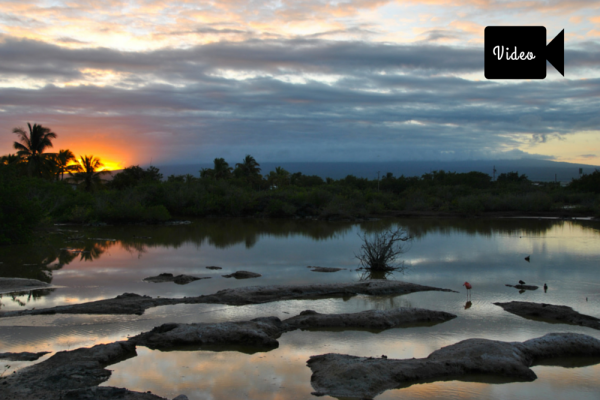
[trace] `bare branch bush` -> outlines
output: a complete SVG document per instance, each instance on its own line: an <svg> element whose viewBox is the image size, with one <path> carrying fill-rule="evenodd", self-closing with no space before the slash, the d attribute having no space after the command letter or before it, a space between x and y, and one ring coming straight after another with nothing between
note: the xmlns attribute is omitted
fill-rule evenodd
<svg viewBox="0 0 600 400"><path fill-rule="evenodd" d="M357 234L363 241L360 254L355 254L355 256L363 267L371 270L386 271L402 269L404 262L400 263L396 261L399 255L408 250L407 245L411 243L412 238L404 228L398 228L394 231L391 229L373 234L369 236Z"/></svg>

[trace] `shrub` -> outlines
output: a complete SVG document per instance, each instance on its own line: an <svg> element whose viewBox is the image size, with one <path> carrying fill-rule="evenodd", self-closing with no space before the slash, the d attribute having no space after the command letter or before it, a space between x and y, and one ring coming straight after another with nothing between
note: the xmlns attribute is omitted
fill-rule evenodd
<svg viewBox="0 0 600 400"><path fill-rule="evenodd" d="M43 217L43 210L39 202L28 197L28 184L37 184L38 178L18 179L14 167L0 165L0 244L4 245L9 244L26 243L32 241L32 236L33 230L41 221Z"/></svg>
<svg viewBox="0 0 600 400"><path fill-rule="evenodd" d="M273 217L288 217L293 215L296 211L296 207L290 204L278 199L272 199L267 206L265 211L268 216Z"/></svg>
<svg viewBox="0 0 600 400"><path fill-rule="evenodd" d="M142 216L143 220L148 221L146 222L156 223L168 221L171 217L167 209L162 205L154 206L148 207L143 211Z"/></svg>

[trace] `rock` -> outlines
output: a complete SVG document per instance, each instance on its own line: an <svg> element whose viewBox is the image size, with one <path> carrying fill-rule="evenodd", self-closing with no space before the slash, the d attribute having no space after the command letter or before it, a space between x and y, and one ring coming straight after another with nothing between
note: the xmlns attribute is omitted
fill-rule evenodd
<svg viewBox="0 0 600 400"><path fill-rule="evenodd" d="M212 270L221 270L222 268L223 267L213 266L208 266L205 268Z"/></svg>
<svg viewBox="0 0 600 400"><path fill-rule="evenodd" d="M173 398L173 400L189 400L187 396L182 394L180 395L176 396L178 397Z"/></svg>
<svg viewBox="0 0 600 400"><path fill-rule="evenodd" d="M171 323L161 325L148 332L140 334L128 339L133 343L155 349L167 349L178 346L196 346L200 347L214 345L252 346L271 349L277 348L279 344L277 340L283 333L299 329L324 328L338 328L383 330L401 326L413 325L419 323L437 324L455 318L456 315L443 312L422 309L400 308L386 311L375 310L346 314L321 314L311 310L302 311L299 315L282 321L276 317L267 317L254 319L250 321L215 323L203 323L183 324Z"/></svg>
<svg viewBox="0 0 600 400"><path fill-rule="evenodd" d="M141 393L118 388L96 386L108 379L111 372L104 367L137 355L134 347L141 345L154 349L171 349L181 346L192 346L206 348L212 346L241 346L244 350L249 346L267 350L279 347L278 338L285 332L301 328L322 327L345 327L351 329L369 327L377 327L383 329L417 321L438 322L456 317L451 314L427 310L406 308L386 311L373 310L351 314L320 314L311 310L304 311L299 315L283 321L276 317L264 317L246 321L215 323L198 323L188 324L168 323L123 341L56 353L45 361L23 369L2 379L2 395L12 399L26 399L35 398L51 400L66 399L107 399L153 400L162 398L149 393ZM151 298L130 293L126 293L116 298L120 300L139 300L144 301ZM549 344L540 342L536 344L537 351L542 355ZM175 399L186 399L185 395L180 395Z"/></svg>
<svg viewBox="0 0 600 400"><path fill-rule="evenodd" d="M0 360L17 361L34 361L38 359L44 355L50 352L44 352L32 353L28 352L14 353L0 353Z"/></svg>
<svg viewBox="0 0 600 400"><path fill-rule="evenodd" d="M181 324L172 323L164 324L149 331L130 338L129 341L138 345L142 345L152 349L166 349L178 346L200 346L221 345L236 346L243 345L273 349L279 346L277 339L283 331L281 321L276 317L266 317L247 321L216 323L203 323Z"/></svg>
<svg viewBox="0 0 600 400"><path fill-rule="evenodd" d="M145 393L132 391L123 388L107 387L94 387L90 388L80 389L68 391L61 397L66 400L112 400L116 399L123 400L169 400L162 397L157 396L149 392Z"/></svg>
<svg viewBox="0 0 600 400"><path fill-rule="evenodd" d="M445 312L414 308L399 308L390 310L369 310L357 313L343 314L321 314L311 310L307 310L300 313L300 315L284 320L287 330L299 329L322 328L353 328L377 330L383 330L401 326L411 325L421 323L435 324L447 321L456 317L456 315Z"/></svg>
<svg viewBox="0 0 600 400"><path fill-rule="evenodd" d="M115 298L79 304L59 306L42 309L0 312L0 317L52 314L133 314L142 315L146 309L159 306L181 304L219 304L234 305L261 304L275 301L320 298L347 298L358 294L369 295L395 295L426 291L441 291L459 293L452 290L420 285L399 281L391 281L374 279L367 282L305 285L285 285L255 286L221 290L213 294L193 297L175 298L153 298L130 293L126 293Z"/></svg>
<svg viewBox="0 0 600 400"><path fill-rule="evenodd" d="M540 320L545 320L551 322L575 325L590 327L590 328L600 330L600 319L590 316L578 313L568 306L554 305L542 303L512 301L505 303L493 303L501 307L506 311L525 318Z"/></svg>
<svg viewBox="0 0 600 400"><path fill-rule="evenodd" d="M0 278L0 293L6 293L24 291L52 287L52 285L45 282L34 279L14 278Z"/></svg>
<svg viewBox="0 0 600 400"><path fill-rule="evenodd" d="M529 367L537 361L555 357L600 357L600 340L585 335L572 333L553 333L521 343L517 342L505 342L482 339L468 339L433 352L427 358L398 360L382 358L368 358L337 354L329 354L313 356L308 360L308 365L312 371L311 383L316 392L335 397L362 398L372 398L387 390L401 386L405 387L418 382L429 382L447 379L459 379L463 375L479 374L504 376L514 381L534 381L537 377Z"/></svg>
<svg viewBox="0 0 600 400"><path fill-rule="evenodd" d="M325 267L313 266L315 267L310 267L308 268L312 268L312 272L324 272L328 273L335 272L342 270L342 268L335 268Z"/></svg>
<svg viewBox="0 0 600 400"><path fill-rule="evenodd" d="M504 286L516 288L522 290L534 290L538 289L538 286L532 285L526 285L524 284L512 285L507 284Z"/></svg>
<svg viewBox="0 0 600 400"><path fill-rule="evenodd" d="M145 278L142 280L144 281L156 283L169 282L173 282L177 284L187 284L194 281L204 279L210 279L210 277L196 277L182 274L180 275L174 276L170 273L162 273L157 276Z"/></svg>
<svg viewBox="0 0 600 400"><path fill-rule="evenodd" d="M227 275L222 275L223 277L228 278L235 277L233 278L240 279L244 279L261 277L263 275L256 273L245 271L237 271L237 272Z"/></svg>
<svg viewBox="0 0 600 400"><path fill-rule="evenodd" d="M168 299L154 299L149 296L142 296L132 293L125 293L113 299L109 299L79 304L59 306L45 309L35 309L19 311L0 312L0 317L31 315L64 314L131 314L142 315L147 308L156 307L156 306L174 304Z"/></svg>
<svg viewBox="0 0 600 400"><path fill-rule="evenodd" d="M119 362L136 355L135 347L132 343L121 341L108 344L97 345L90 348L82 348L71 351L61 351L44 361L21 370L6 377L7 385L3 387L16 398L44 398L41 393L63 391L88 388L92 386L96 386L109 378L111 372L104 367ZM74 396L70 398L87 398Z"/></svg>
<svg viewBox="0 0 600 400"><path fill-rule="evenodd" d="M286 285L256 286L221 290L213 295L199 296L197 302L234 305L259 304L275 301L320 298L326 298L351 297L358 294L369 295L394 295L425 291L441 291L459 293L449 289L444 289L398 281L391 281L380 279L376 279L364 282L300 285Z"/></svg>

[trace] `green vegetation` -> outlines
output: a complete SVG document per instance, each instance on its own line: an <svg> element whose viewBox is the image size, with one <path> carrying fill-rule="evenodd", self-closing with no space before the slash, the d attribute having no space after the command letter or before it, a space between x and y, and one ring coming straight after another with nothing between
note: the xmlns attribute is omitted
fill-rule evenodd
<svg viewBox="0 0 600 400"><path fill-rule="evenodd" d="M33 229L41 222L43 215L41 206L37 200L30 197L28 191L29 185L38 183L35 178L23 177L18 177L15 166L11 165L0 165L0 244L23 243L31 242L33 240L32 233Z"/></svg>
<svg viewBox="0 0 600 400"><path fill-rule="evenodd" d="M22 143L15 142L16 155L6 155L0 159L0 213L0 243L17 243L30 240L32 229L42 221L84 223L104 222L113 223L160 223L175 218L218 216L251 216L281 218L301 217L335 220L363 218L372 215L424 214L431 213L464 216L492 213L514 213L568 215L580 213L600 215L600 170L572 181L566 188L552 183L532 183L525 175L514 172L501 174L495 182L489 175L479 172L462 173L435 171L416 177L394 177L392 173L386 173L380 181L350 176L337 180L305 175L299 172L291 173L280 167L263 176L258 162L249 154L233 168L222 158L215 158L213 168L204 169L197 175L169 176L165 181L157 168L128 167L110 179L105 171L100 171L102 161L92 156L82 156L76 164L74 154L68 150L62 150L57 154L42 153L57 135L39 125L30 126L29 138L23 130L14 129ZM62 180L65 173L70 176Z"/></svg>

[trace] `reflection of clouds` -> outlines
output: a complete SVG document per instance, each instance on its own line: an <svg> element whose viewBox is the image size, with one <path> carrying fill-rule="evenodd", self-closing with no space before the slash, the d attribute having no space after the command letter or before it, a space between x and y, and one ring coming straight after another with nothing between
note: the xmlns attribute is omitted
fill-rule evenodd
<svg viewBox="0 0 600 400"><path fill-rule="evenodd" d="M102 385L109 386L126 387L132 390L151 391L162 396L171 397L182 393L193 399L203 399L207 398L220 399L247 398L262 399L307 399L313 390L310 385L310 370L304 366L308 358L306 353L287 350L282 348L266 353L258 353L249 355L233 352L160 352L141 347L137 351L139 356L111 366L114 371L110 379Z"/></svg>
<svg viewBox="0 0 600 400"><path fill-rule="evenodd" d="M149 390L158 395L169 397L184 393L191 399L224 399L239 398L262 399L304 399L310 397L310 369L305 365L310 356L330 352L378 357L384 354L398 358L423 358L440 347L433 345L423 345L417 336L399 338L395 343L386 342L378 345L378 336L370 336L358 344L354 342L337 341L334 334L325 334L301 332L293 336L303 336L306 345L295 346L281 338L281 348L269 352L250 355L233 352L180 351L168 352L153 351L141 346L137 350L138 356L110 367L114 371L110 379L102 385L109 386L126 387L132 390L145 391ZM376 398L380 399L397 399L399 395L404 399L442 399L523 398L527 399L548 398L591 398L600 388L600 384L595 378L600 366L567 369L559 367L539 367L533 367L538 377L537 381L522 383L486 384L476 382L483 377L466 377L465 381L456 381L415 384L407 388L389 390Z"/></svg>

